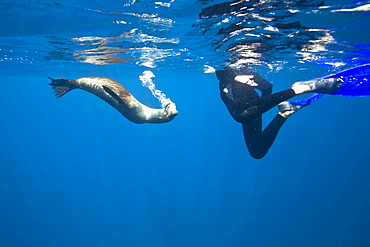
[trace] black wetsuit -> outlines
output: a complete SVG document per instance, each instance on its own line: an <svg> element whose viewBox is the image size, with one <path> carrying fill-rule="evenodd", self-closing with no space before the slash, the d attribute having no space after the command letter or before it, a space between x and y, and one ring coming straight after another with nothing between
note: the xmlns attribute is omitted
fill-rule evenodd
<svg viewBox="0 0 370 247"><path fill-rule="evenodd" d="M242 123L245 141L248 149L253 158L259 159L264 157L273 143L280 129L287 119L278 114L264 130L262 130L262 114L274 107L281 102L288 100L296 95L292 89L288 89L277 93L271 94L272 90L272 84L265 80L258 74L245 67L240 69L229 68L225 70L220 70L216 72L217 77L220 81L219 85L221 98L232 116L237 122ZM258 86L254 87L235 81L234 78L238 75L249 75L254 82L258 84ZM261 97L255 90L255 88L260 90L262 92Z"/></svg>

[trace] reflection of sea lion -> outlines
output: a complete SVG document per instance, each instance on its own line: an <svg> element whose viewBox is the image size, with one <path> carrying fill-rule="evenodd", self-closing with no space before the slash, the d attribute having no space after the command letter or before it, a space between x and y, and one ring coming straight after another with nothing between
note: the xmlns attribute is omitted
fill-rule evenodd
<svg viewBox="0 0 370 247"><path fill-rule="evenodd" d="M153 109L139 102L127 89L117 82L108 78L98 77L85 77L74 80L72 79L55 79L49 78L53 81L50 84L54 90L58 98L70 91L77 88L87 91L99 97L108 103L120 112L127 119L135 123L163 123L171 121L178 113L173 104L168 104L164 109Z"/></svg>

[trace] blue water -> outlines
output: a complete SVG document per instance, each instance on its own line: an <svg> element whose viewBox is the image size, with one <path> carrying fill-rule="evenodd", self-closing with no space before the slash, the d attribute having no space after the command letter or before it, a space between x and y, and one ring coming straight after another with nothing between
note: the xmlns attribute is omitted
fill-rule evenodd
<svg viewBox="0 0 370 247"><path fill-rule="evenodd" d="M286 89L295 81L313 78L370 62L369 36L370 11L365 8L368 1L291 1L282 6L280 1L248 1L248 10L213 11L214 17L200 18L202 10L227 1L196 1L180 0L159 2L147 1L45 1L0 1L0 68L1 72L0 109L0 247L37 246L91 246L169 247L176 246L248 246L255 247L370 246L370 114L370 98L326 96L289 118L266 157L261 160L251 159L245 146L241 126L232 119L219 97L218 82L214 74L203 74L204 64L219 68L226 64L246 63L274 84L274 91ZM110 106L98 98L81 90L75 90L56 100L49 84L48 76L55 78L77 78L85 76L105 76L119 81L142 102L153 107L160 107L159 103L141 83L138 77L147 69L155 74L155 85L176 103L179 114L172 122L156 125L131 123ZM266 124L276 113L273 108L264 118ZM297 23L301 24L283 28L281 24ZM235 32L237 26L246 27L245 31Z"/></svg>

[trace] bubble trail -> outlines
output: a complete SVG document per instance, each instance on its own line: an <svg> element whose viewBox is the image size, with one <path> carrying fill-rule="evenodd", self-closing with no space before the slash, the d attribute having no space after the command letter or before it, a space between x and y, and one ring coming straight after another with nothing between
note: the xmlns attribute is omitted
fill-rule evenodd
<svg viewBox="0 0 370 247"><path fill-rule="evenodd" d="M144 71L142 75L138 76L141 81L143 86L147 87L151 92L154 97L158 99L161 104L162 108L163 108L167 107L171 109L176 110L176 106L174 102L173 102L160 90L156 89L156 87L154 83L152 78L156 77L155 76L151 71L147 70L145 71Z"/></svg>

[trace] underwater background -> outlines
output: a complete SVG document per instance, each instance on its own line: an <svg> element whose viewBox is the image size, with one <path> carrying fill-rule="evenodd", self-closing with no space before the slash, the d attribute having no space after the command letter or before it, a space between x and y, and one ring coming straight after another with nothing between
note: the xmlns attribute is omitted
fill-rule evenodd
<svg viewBox="0 0 370 247"><path fill-rule="evenodd" d="M316 0L276 1L167 0L160 2L141 0L75 1L22 1L0 1L0 208L0 247L37 246L126 246L130 247L149 246L250 246L254 247L275 246L336 246L370 246L370 114L370 98L326 96L290 117L266 157L260 160L251 158L245 146L241 125L233 120L219 97L218 81L215 75L203 73L205 64L220 69L228 65L246 64L274 84L274 91L286 89L295 81L311 79L370 62L370 1ZM72 79L88 76L100 76L114 79L123 84L138 100L152 107L160 107L160 103L138 78L147 70L153 71L155 86L176 104L179 114L173 121L163 124L135 124L122 117L117 111L97 97L81 90L75 90L56 100L47 77ZM277 107L264 115L265 125L278 112Z"/></svg>

